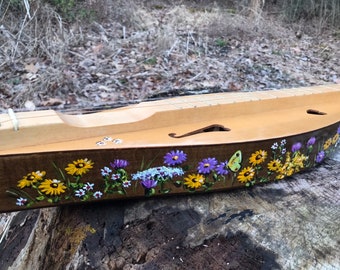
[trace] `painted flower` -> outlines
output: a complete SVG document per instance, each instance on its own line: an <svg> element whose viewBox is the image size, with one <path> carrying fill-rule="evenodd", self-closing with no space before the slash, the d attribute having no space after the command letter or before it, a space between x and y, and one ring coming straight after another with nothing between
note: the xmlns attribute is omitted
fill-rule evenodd
<svg viewBox="0 0 340 270"><path fill-rule="evenodd" d="M156 186L157 186L157 181L155 180L150 179L146 179L146 180L141 181L142 186L147 189L150 189Z"/></svg>
<svg viewBox="0 0 340 270"><path fill-rule="evenodd" d="M84 186L84 188L83 189L87 191L93 190L94 184L95 183L91 183L87 182Z"/></svg>
<svg viewBox="0 0 340 270"><path fill-rule="evenodd" d="M292 146L291 152L292 150L292 152L296 152L300 150L302 146L303 145L299 142L296 142L298 143L294 143Z"/></svg>
<svg viewBox="0 0 340 270"><path fill-rule="evenodd" d="M80 197L81 197L85 196L86 192L84 189L80 189L75 191L75 196Z"/></svg>
<svg viewBox="0 0 340 270"><path fill-rule="evenodd" d="M39 188L41 191L47 195L60 195L60 194L65 192L66 188L66 186L60 181L56 179L46 179L40 184Z"/></svg>
<svg viewBox="0 0 340 270"><path fill-rule="evenodd" d="M122 182L122 186L125 188L127 188L131 186L131 181L127 180L125 180Z"/></svg>
<svg viewBox="0 0 340 270"><path fill-rule="evenodd" d="M115 181L120 179L120 174L112 174L111 179Z"/></svg>
<svg viewBox="0 0 340 270"><path fill-rule="evenodd" d="M255 166L260 164L264 162L267 156L267 152L263 150L258 150L260 151L257 151L250 156L249 161L251 165Z"/></svg>
<svg viewBox="0 0 340 270"><path fill-rule="evenodd" d="M122 169L128 166L128 164L129 164L127 160L120 159L116 159L112 162L110 162L111 167L117 170L118 169Z"/></svg>
<svg viewBox="0 0 340 270"><path fill-rule="evenodd" d="M294 165L291 159L291 153L289 152L286 153L286 158L285 162L280 171L280 175L281 174L283 175L282 179L285 176L291 176L294 172Z"/></svg>
<svg viewBox="0 0 340 270"><path fill-rule="evenodd" d="M210 157L202 160L199 164L197 168L198 172L202 174L208 174L214 169L217 164L217 160L214 158L210 158Z"/></svg>
<svg viewBox="0 0 340 270"><path fill-rule="evenodd" d="M337 134L340 134L340 124L337 130Z"/></svg>
<svg viewBox="0 0 340 270"><path fill-rule="evenodd" d="M332 139L332 144L334 144L334 146L337 142L339 138L339 134L338 133L334 135Z"/></svg>
<svg viewBox="0 0 340 270"><path fill-rule="evenodd" d="M311 137L307 142L307 147L310 147L314 145L316 141L316 138L315 137Z"/></svg>
<svg viewBox="0 0 340 270"><path fill-rule="evenodd" d="M23 206L27 204L28 200L25 198L21 197L17 199L16 205L21 206Z"/></svg>
<svg viewBox="0 0 340 270"><path fill-rule="evenodd" d="M74 162L67 165L69 166L65 168L65 170L68 174L73 175L78 175L80 176L86 173L91 169L93 168L93 164L95 164L90 160L86 158L84 159L79 159L75 161L72 161Z"/></svg>
<svg viewBox="0 0 340 270"><path fill-rule="evenodd" d="M277 175L275 179L277 180L281 180L285 178L285 174L282 169L280 171L279 169L279 174Z"/></svg>
<svg viewBox="0 0 340 270"><path fill-rule="evenodd" d="M324 143L323 148L325 150L326 150L330 147L332 143L332 139L329 139Z"/></svg>
<svg viewBox="0 0 340 270"><path fill-rule="evenodd" d="M228 168L228 161L223 162L219 163L216 167L216 171L218 175L227 175L229 173Z"/></svg>
<svg viewBox="0 0 340 270"><path fill-rule="evenodd" d="M113 171L109 168L107 167L103 167L105 168L101 169L101 175L104 177L109 176L109 174Z"/></svg>
<svg viewBox="0 0 340 270"><path fill-rule="evenodd" d="M103 194L103 193L99 191L95 191L97 192L94 192L93 197L97 199L101 198Z"/></svg>
<svg viewBox="0 0 340 270"><path fill-rule="evenodd" d="M183 151L179 150L175 150L168 152L164 157L164 163L170 166L178 165L186 161L187 157L187 156Z"/></svg>
<svg viewBox="0 0 340 270"><path fill-rule="evenodd" d="M254 177L255 173L255 172L254 168L247 166L249 167L244 168L239 174L237 177L238 181L242 183L246 183L252 181Z"/></svg>
<svg viewBox="0 0 340 270"><path fill-rule="evenodd" d="M184 178L184 185L188 187L189 188L195 189L199 188L204 184L204 180L205 180L203 175L201 174L191 174Z"/></svg>
<svg viewBox="0 0 340 270"><path fill-rule="evenodd" d="M276 150L278 148L278 144L276 141L271 147L272 150Z"/></svg>
<svg viewBox="0 0 340 270"><path fill-rule="evenodd" d="M24 179L19 180L17 186L22 189L22 188L26 187L30 187L33 184L39 181L42 181L44 176L46 175L46 172L44 171L37 171L29 173L27 175L22 178Z"/></svg>
<svg viewBox="0 0 340 270"><path fill-rule="evenodd" d="M267 165L267 167L269 171L278 172L282 166L281 161L277 159L275 160L270 161Z"/></svg>
<svg viewBox="0 0 340 270"><path fill-rule="evenodd" d="M292 163L294 167L295 171L296 172L300 171L300 169L304 168L304 162L308 160L308 157L302 154L298 154L297 156L296 154L292 160Z"/></svg>
<svg viewBox="0 0 340 270"><path fill-rule="evenodd" d="M182 168L174 168L163 166L159 166L161 167L154 167L147 169L143 171L138 171L137 173L133 174L132 175L132 180L137 180L139 179L143 181L144 180L152 179L160 181L164 181L170 178L170 179L174 177L183 175L185 173L184 172Z"/></svg>
<svg viewBox="0 0 340 270"><path fill-rule="evenodd" d="M286 139L283 139L281 142L281 146L285 146L286 142Z"/></svg>
<svg viewBox="0 0 340 270"><path fill-rule="evenodd" d="M325 152L324 151L320 151L317 155L315 161L318 163L322 162L325 157Z"/></svg>

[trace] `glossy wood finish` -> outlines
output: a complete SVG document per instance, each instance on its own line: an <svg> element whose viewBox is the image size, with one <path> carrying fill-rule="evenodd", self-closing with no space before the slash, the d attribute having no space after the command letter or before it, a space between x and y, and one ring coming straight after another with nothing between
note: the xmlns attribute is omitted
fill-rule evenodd
<svg viewBox="0 0 340 270"><path fill-rule="evenodd" d="M199 192L221 190L278 180L297 172L314 166L338 150L340 113L340 85L334 85L266 91L213 94L183 97L144 103L123 108L84 115L66 115L51 111L16 113L15 118L19 124L15 131L13 116L6 114L0 116L0 180L2 184L0 188L1 211L9 211L35 207L53 206L65 203L77 203L96 200L93 196L96 191L102 192L99 200L106 200L147 196ZM151 182L145 182L141 172L156 169L163 170L180 170L180 175L167 177L162 180L153 178ZM57 194L47 194L42 191L41 183L47 179L57 179L65 186L65 190L56 189ZM43 171L47 174L30 186L17 186L29 173ZM73 164L80 165L89 167L85 174L70 174L64 169ZM103 177L101 169L110 168L109 178L118 173L118 181L116 186ZM126 160L128 165L121 168L109 166L117 160ZM88 182L99 189L88 190L87 195L80 196ZM165 156L173 153L173 164L167 164ZM182 162L174 162L182 152L185 158ZM240 153L239 161L234 165L230 162ZM220 173L219 165L224 162L225 174ZM274 161L278 162L281 172L272 167ZM26 202L21 205L16 200L26 198ZM204 169L204 164L212 169Z"/></svg>

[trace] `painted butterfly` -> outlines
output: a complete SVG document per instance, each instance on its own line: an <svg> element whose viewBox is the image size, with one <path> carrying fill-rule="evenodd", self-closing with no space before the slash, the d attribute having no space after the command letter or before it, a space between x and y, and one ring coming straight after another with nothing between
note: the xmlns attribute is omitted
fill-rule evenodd
<svg viewBox="0 0 340 270"><path fill-rule="evenodd" d="M242 158L242 154L240 150L237 150L230 159L227 165L230 170L235 173L239 171L241 167Z"/></svg>

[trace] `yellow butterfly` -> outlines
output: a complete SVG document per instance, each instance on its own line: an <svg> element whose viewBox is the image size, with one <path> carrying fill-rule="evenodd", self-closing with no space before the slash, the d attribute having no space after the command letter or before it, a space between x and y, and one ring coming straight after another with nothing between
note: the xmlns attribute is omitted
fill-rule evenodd
<svg viewBox="0 0 340 270"><path fill-rule="evenodd" d="M242 154L240 150L237 150L230 159L227 165L230 170L235 173L239 171L241 167L242 158Z"/></svg>

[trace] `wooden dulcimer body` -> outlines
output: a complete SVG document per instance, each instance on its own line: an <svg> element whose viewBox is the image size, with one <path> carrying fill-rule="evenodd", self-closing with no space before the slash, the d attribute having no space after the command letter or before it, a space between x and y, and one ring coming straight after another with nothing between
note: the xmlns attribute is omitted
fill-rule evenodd
<svg viewBox="0 0 340 270"><path fill-rule="evenodd" d="M148 196L202 192L229 189L280 180L293 174L312 167L338 151L340 142L340 85L323 86L266 91L213 94L191 96L141 103L136 105L84 115L68 115L49 110L45 111L0 114L0 212L21 210L30 208Z"/></svg>

